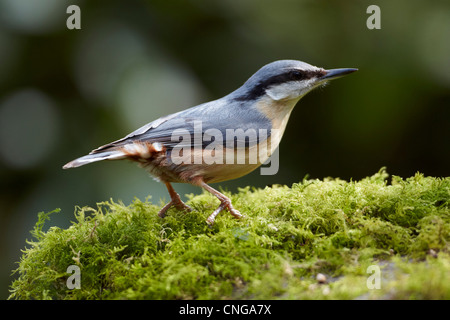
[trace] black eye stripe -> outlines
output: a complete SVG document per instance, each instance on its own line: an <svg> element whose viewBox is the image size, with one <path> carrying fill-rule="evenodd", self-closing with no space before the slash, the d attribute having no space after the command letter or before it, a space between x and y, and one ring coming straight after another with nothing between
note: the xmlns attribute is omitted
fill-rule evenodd
<svg viewBox="0 0 450 320"><path fill-rule="evenodd" d="M293 70L295 71L290 71L289 74L289 78L290 76L291 80L301 80L305 78L305 74L302 72L298 70Z"/></svg>
<svg viewBox="0 0 450 320"><path fill-rule="evenodd" d="M268 78L260 83L260 87L267 88L271 86L291 81L297 81L306 80L315 77L320 77L324 75L326 71L320 70L316 71L294 70L290 70L286 72L275 76L273 76Z"/></svg>
<svg viewBox="0 0 450 320"><path fill-rule="evenodd" d="M304 70L292 69L277 75L272 76L261 81L249 91L244 95L235 99L239 101L253 100L258 98L264 94L265 90L273 86L292 81L300 81L309 79L315 77L321 77L325 75L327 71L320 69L314 71Z"/></svg>

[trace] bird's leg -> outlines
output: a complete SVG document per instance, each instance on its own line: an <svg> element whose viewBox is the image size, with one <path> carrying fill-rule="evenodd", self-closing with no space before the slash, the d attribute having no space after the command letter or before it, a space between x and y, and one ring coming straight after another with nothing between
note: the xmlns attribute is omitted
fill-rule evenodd
<svg viewBox="0 0 450 320"><path fill-rule="evenodd" d="M178 210L187 211L192 211L192 209L182 201L178 193L174 190L172 186L169 182L165 182L165 184L168 190L169 194L171 198L171 201L164 206L159 212L158 215L159 217L164 218L166 213L170 207L175 206Z"/></svg>
<svg viewBox="0 0 450 320"><path fill-rule="evenodd" d="M207 223L211 225L214 223L215 218L223 209L227 209L234 217L239 219L243 217L241 213L237 210L233 208L232 204L230 199L201 180L196 182L196 184L197 184L215 196L219 199L221 203L219 207L206 219Z"/></svg>

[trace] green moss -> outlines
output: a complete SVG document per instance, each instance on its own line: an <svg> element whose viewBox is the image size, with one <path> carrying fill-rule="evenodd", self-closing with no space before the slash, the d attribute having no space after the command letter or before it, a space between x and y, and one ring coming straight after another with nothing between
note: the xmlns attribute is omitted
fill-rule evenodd
<svg viewBox="0 0 450 320"><path fill-rule="evenodd" d="M148 201L135 200L128 206L112 201L100 203L97 208L77 208L75 214L76 221L67 229L52 227L44 233L43 227L50 214L41 213L32 234L35 240L29 241L15 273L19 275L12 284L10 298L19 299L296 299L450 299L450 178L424 177L421 173L405 180L394 176L388 184L388 174L383 170L363 180L346 182L338 179L305 180L290 187L278 186L262 189L243 188L236 194L229 194L235 207L246 215L245 219L237 220L225 212L219 215L214 226L208 227L204 220L218 205L218 200L206 193L198 196L189 196L189 204L195 211L185 214L172 208L166 218L162 219L157 216L159 208ZM66 270L69 265L79 266L81 274L81 289L69 289L65 283L70 275ZM369 289L367 268L372 265L380 267L381 289ZM319 283L315 278L319 272L327 277L326 283Z"/></svg>

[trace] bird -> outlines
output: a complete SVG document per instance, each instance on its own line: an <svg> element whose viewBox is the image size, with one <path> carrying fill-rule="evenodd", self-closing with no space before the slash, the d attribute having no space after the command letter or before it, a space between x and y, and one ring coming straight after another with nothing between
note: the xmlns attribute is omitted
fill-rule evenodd
<svg viewBox="0 0 450 320"><path fill-rule="evenodd" d="M94 149L88 154L65 164L62 169L75 168L98 161L127 159L136 162L158 181L164 183L170 196L170 201L160 209L158 216L164 218L171 207L184 211L192 211L191 207L184 203L173 187L171 183L186 183L200 187L212 194L221 201L219 207L210 214L206 220L206 224L213 225L218 214L226 209L236 218L243 218L242 214L234 208L230 199L222 193L210 186L210 184L238 178L251 172L267 161L279 145L292 111L301 98L314 89L324 85L330 81L357 71L357 68L323 69L298 60L277 60L263 66L238 88L222 98L201 104L160 118L146 124L122 138Z"/></svg>

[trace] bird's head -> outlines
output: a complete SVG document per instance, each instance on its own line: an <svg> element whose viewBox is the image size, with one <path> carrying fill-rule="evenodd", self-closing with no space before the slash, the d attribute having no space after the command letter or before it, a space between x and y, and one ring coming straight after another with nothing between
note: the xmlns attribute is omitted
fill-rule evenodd
<svg viewBox="0 0 450 320"><path fill-rule="evenodd" d="M236 91L237 100L244 100L253 101L263 97L267 97L275 101L288 100L297 100L315 88L326 83L326 82L343 76L358 70L353 68L335 69L328 70L316 67L304 62L295 60L280 60L268 64L264 66L248 79L243 86Z"/></svg>

